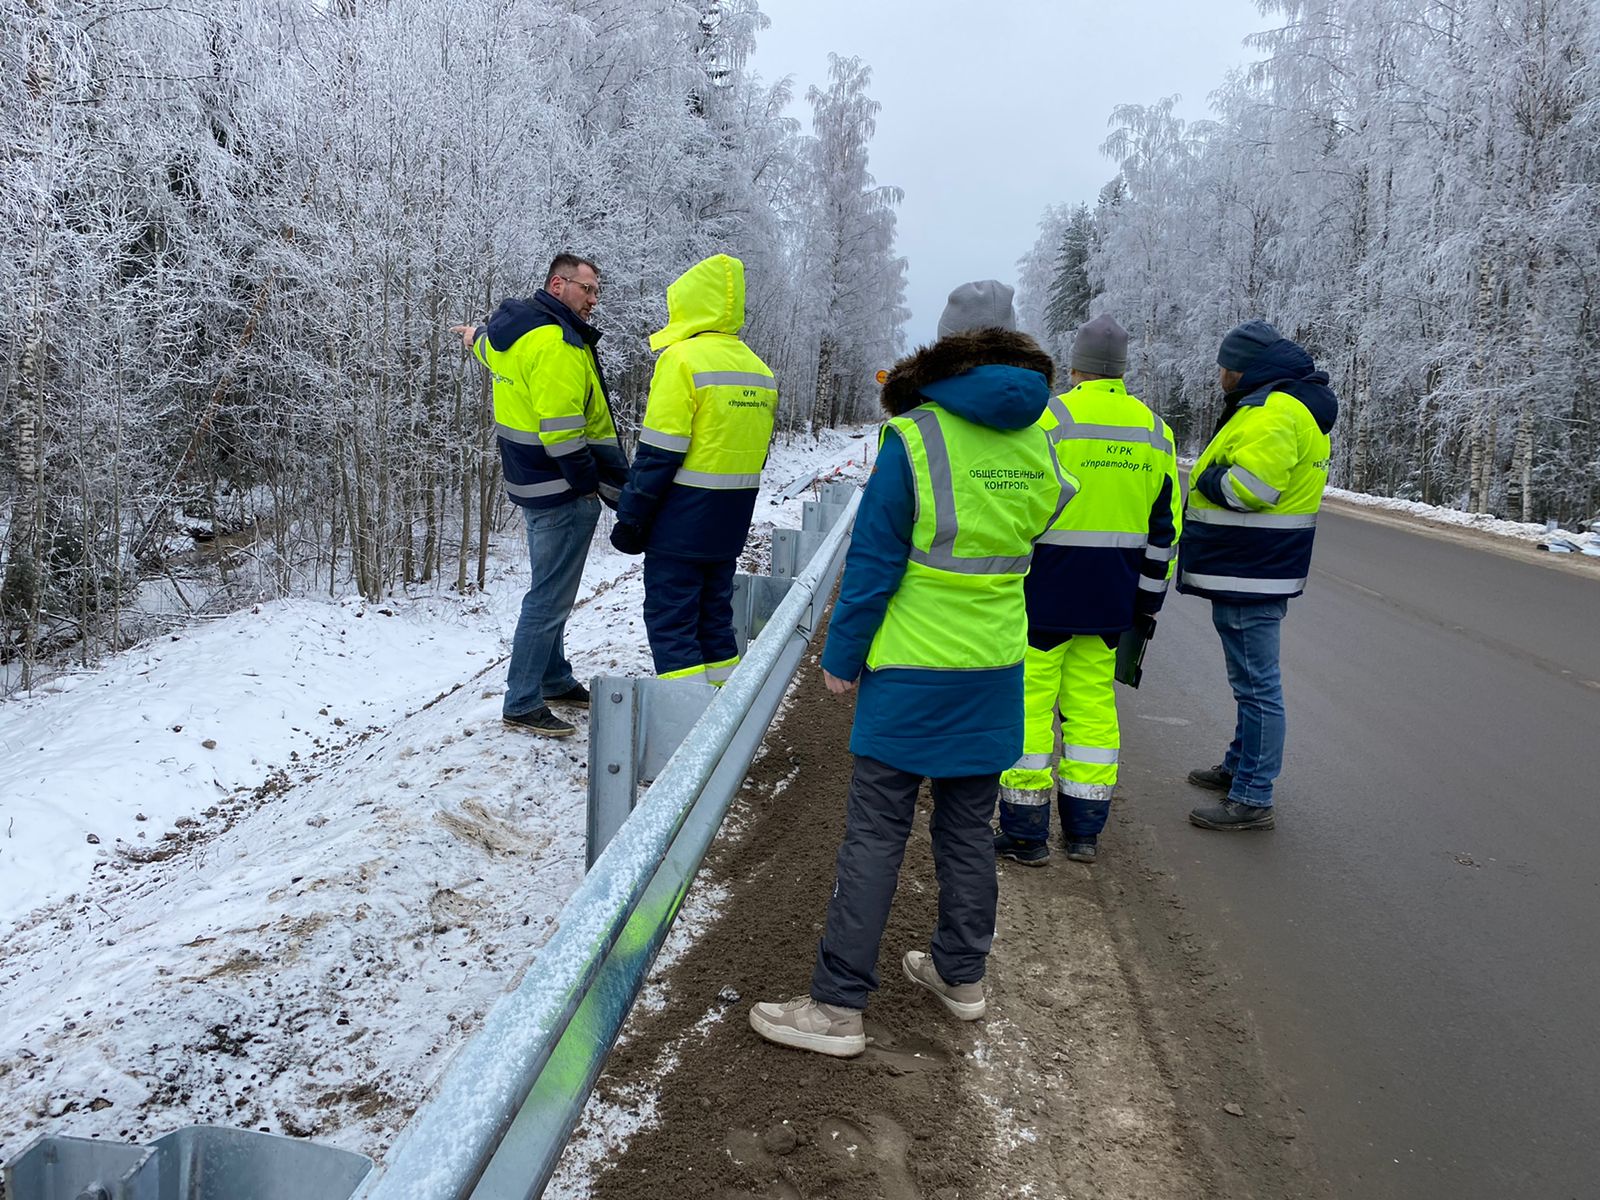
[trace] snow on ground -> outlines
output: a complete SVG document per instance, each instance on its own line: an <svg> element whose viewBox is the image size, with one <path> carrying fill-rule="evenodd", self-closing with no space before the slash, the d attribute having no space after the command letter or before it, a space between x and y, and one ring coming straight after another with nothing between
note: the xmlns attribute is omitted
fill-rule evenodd
<svg viewBox="0 0 1600 1200"><path fill-rule="evenodd" d="M1562 529L1550 530L1544 524L1515 522L1483 514L1465 512L1456 509L1329 488L1326 494L1329 498L1360 506L1401 513L1432 522L1469 528L1496 535L1550 546L1557 553L1579 553L1600 556L1600 531L1576 533ZM1568 543L1576 549L1563 549L1561 543Z"/></svg>
<svg viewBox="0 0 1600 1200"><path fill-rule="evenodd" d="M567 741L540 740L499 723L504 661L527 572L515 517L496 550L484 594L273 602L145 645L0 706L0 1161L42 1131L141 1143L185 1124L209 1122L316 1138L379 1157L450 1056L537 953L582 874L587 722ZM649 674L638 561L611 552L603 517L566 641L578 673ZM841 432L774 446L751 540L760 561L773 524L798 528L803 494L779 503L778 494L820 470L862 478L871 435Z"/></svg>

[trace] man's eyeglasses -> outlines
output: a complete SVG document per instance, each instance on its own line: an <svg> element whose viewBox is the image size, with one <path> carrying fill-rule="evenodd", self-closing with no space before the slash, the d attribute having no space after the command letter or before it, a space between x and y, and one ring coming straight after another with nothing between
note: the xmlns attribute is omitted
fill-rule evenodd
<svg viewBox="0 0 1600 1200"><path fill-rule="evenodd" d="M601 289L598 283L593 284L570 277L556 276L566 282L578 288L585 293L596 300L600 297Z"/></svg>

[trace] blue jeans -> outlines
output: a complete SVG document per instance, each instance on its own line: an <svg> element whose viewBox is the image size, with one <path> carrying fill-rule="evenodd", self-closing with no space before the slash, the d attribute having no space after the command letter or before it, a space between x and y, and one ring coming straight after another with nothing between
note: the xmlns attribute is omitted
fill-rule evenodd
<svg viewBox="0 0 1600 1200"><path fill-rule="evenodd" d="M1246 805L1269 808L1273 802L1273 784L1281 769L1286 728L1279 659L1281 621L1287 612L1287 598L1262 602L1239 604L1213 600L1213 622L1222 642L1229 680L1237 705L1236 729L1221 766L1234 776L1228 798Z"/></svg>
<svg viewBox="0 0 1600 1200"><path fill-rule="evenodd" d="M573 606L601 506L597 497L588 496L548 509L523 508L532 574L514 635L503 711L506 716L521 716L543 707L545 695L557 695L577 685L564 651L564 626Z"/></svg>

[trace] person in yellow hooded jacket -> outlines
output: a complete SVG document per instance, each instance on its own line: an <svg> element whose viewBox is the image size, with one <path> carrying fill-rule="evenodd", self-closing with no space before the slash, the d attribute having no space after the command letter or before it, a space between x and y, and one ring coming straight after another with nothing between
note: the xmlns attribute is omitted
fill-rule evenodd
<svg viewBox="0 0 1600 1200"><path fill-rule="evenodd" d="M644 620L657 674L663 678L697 678L718 686L727 680L739 658L733 627L732 595L735 570L747 538L777 411L778 387L770 369L738 336L745 323L745 269L739 259L720 253L693 265L667 288L668 324L650 338L651 349L659 352L632 470L621 496L611 542L625 554L644 553Z"/></svg>

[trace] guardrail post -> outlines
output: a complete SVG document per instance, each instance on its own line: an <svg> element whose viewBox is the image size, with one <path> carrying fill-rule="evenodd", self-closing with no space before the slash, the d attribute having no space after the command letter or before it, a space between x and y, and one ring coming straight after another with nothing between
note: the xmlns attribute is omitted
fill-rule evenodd
<svg viewBox="0 0 1600 1200"><path fill-rule="evenodd" d="M601 675L590 682L591 700L586 843L586 870L592 867L604 848L635 807L639 777L637 746L638 725L637 678Z"/></svg>
<svg viewBox="0 0 1600 1200"><path fill-rule="evenodd" d="M776 579L793 580L802 568L798 559L800 531L785 529L774 529L772 535L770 559L770 576Z"/></svg>

